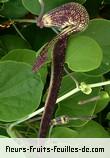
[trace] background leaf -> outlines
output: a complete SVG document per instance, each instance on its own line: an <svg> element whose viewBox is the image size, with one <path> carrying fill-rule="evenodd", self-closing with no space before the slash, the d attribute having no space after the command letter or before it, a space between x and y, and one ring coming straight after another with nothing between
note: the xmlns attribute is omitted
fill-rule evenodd
<svg viewBox="0 0 110 158"><path fill-rule="evenodd" d="M110 119L110 112L109 112L106 117L109 121Z"/></svg>
<svg viewBox="0 0 110 158"><path fill-rule="evenodd" d="M95 20L91 20L89 26L85 32L83 33L81 33L92 38L97 41L101 48L102 48L103 52L103 59L101 64L99 68L90 72L86 73L89 75L93 75L95 76L102 75L110 71L110 59L109 61L110 57L110 35L109 37L110 33L110 22L109 20L99 19L93 19Z"/></svg>
<svg viewBox="0 0 110 158"><path fill-rule="evenodd" d="M0 138L8 138L8 137L1 135L0 134Z"/></svg>
<svg viewBox="0 0 110 158"><path fill-rule="evenodd" d="M98 68L100 66L102 59L102 51L99 45L91 38L84 36L80 36L74 37L74 35L70 37L68 41L68 44L66 52L66 62L71 70L73 71L80 72L84 72L92 70Z"/></svg>
<svg viewBox="0 0 110 158"><path fill-rule="evenodd" d="M79 136L77 137L82 138L109 138L110 137L107 131L98 123L92 120L93 121L90 121L84 126L80 128L78 128L76 129L79 134Z"/></svg>
<svg viewBox="0 0 110 158"><path fill-rule="evenodd" d="M5 3L9 1L10 0L0 0L0 3Z"/></svg>
<svg viewBox="0 0 110 158"><path fill-rule="evenodd" d="M3 9L0 10L0 15L3 16L7 17L8 18L16 18L21 17L27 14L28 12L23 6L21 0L11 0L6 3L4 3Z"/></svg>
<svg viewBox="0 0 110 158"><path fill-rule="evenodd" d="M32 1L28 0L22 0L22 2L25 8L30 12L37 15L40 13L40 5L38 1L36 0L30 0ZM47 12L52 9L61 5L65 3L71 2L71 0L61 0L57 1L59 0L55 0L49 1L51 0L46 0L44 1L45 3L45 12ZM87 0L74 0L74 2L83 3Z"/></svg>
<svg viewBox="0 0 110 158"><path fill-rule="evenodd" d="M36 52L32 50L28 49L14 49L10 51L9 52L9 53L2 57L4 58L1 58L1 61L8 60L18 61L27 63L28 64L33 65L36 58Z"/></svg>
<svg viewBox="0 0 110 158"><path fill-rule="evenodd" d="M39 106L41 98L43 86L42 82L39 76L32 73L32 67L29 65L12 61L6 61L4 62L0 62L0 72L1 76L0 81L0 120L3 121L8 122L15 121L21 118L26 116L31 113Z"/></svg>
<svg viewBox="0 0 110 158"><path fill-rule="evenodd" d="M94 121L89 121L86 125L80 128L74 128L73 130L69 128L63 127L55 127L52 131L51 137L54 138L109 138L109 135L105 129L104 131L104 129L101 125Z"/></svg>
<svg viewBox="0 0 110 158"><path fill-rule="evenodd" d="M24 49L23 48L31 49L31 48L30 44L26 41L23 40L23 39L16 35L10 35L12 34L8 35L9 34L5 35L4 35L0 37L0 57L4 56L6 54L10 51L14 49L22 49L20 48Z"/></svg>
<svg viewBox="0 0 110 158"><path fill-rule="evenodd" d="M100 112L107 106L110 100L110 98L109 94L105 91L101 91L100 96L101 97L97 102L96 104L95 113L99 113Z"/></svg>
<svg viewBox="0 0 110 158"><path fill-rule="evenodd" d="M10 51L9 52L9 53L2 57L4 58L1 58L1 61L5 61L8 60L9 62L9 60L13 61L22 62L32 65L33 65L36 60L36 52L32 50L28 49L14 49ZM42 81L45 83L47 75L47 65L44 65L39 71L39 73L41 76Z"/></svg>
<svg viewBox="0 0 110 158"><path fill-rule="evenodd" d="M52 130L51 137L52 138L77 138L78 136L78 135L77 131L71 129L66 127L56 127Z"/></svg>

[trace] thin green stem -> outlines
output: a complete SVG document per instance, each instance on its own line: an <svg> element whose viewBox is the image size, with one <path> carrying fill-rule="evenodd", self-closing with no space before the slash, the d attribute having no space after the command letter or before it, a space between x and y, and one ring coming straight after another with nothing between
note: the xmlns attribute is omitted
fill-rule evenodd
<svg viewBox="0 0 110 158"><path fill-rule="evenodd" d="M14 22L23 23L36 23L36 20L34 19L13 19Z"/></svg>
<svg viewBox="0 0 110 158"><path fill-rule="evenodd" d="M19 124L25 121L30 119L31 118L32 118L37 115L44 111L44 107L36 111L31 114L30 114L27 116L15 122L14 122L8 126L7 131L7 133L10 134L8 135L12 137L16 137L16 136L13 131L13 128Z"/></svg>
<svg viewBox="0 0 110 158"><path fill-rule="evenodd" d="M48 138L52 137L51 136L51 135L54 125L51 125L49 131Z"/></svg>
<svg viewBox="0 0 110 158"><path fill-rule="evenodd" d="M107 81L98 83L92 84L90 84L90 87L93 88L99 87L107 85L110 85L110 81Z"/></svg>
<svg viewBox="0 0 110 158"><path fill-rule="evenodd" d="M58 103L69 97L74 94L80 91L80 89L78 87L74 89L64 95L57 99L56 103Z"/></svg>
<svg viewBox="0 0 110 158"><path fill-rule="evenodd" d="M23 40L27 41L20 31L19 30L15 24L12 24L14 28L18 34Z"/></svg>
<svg viewBox="0 0 110 158"><path fill-rule="evenodd" d="M44 1L42 0L38 0L40 4L41 8L41 11L38 18L41 19L44 13L44 7L45 9Z"/></svg>
<svg viewBox="0 0 110 158"><path fill-rule="evenodd" d="M68 72L68 71L64 66L64 70L71 79L75 82L77 88L78 86L79 88L79 83L76 79L72 74Z"/></svg>
<svg viewBox="0 0 110 158"><path fill-rule="evenodd" d="M59 32L55 27L51 27L52 30L57 34L59 34Z"/></svg>
<svg viewBox="0 0 110 158"><path fill-rule="evenodd" d="M96 96L89 99L79 101L78 103L79 105L83 105L91 102L97 101L101 99L101 98L100 94L99 96Z"/></svg>

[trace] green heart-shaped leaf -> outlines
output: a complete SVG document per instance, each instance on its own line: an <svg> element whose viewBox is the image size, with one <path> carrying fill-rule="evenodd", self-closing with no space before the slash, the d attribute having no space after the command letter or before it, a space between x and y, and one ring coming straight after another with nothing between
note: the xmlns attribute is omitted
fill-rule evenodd
<svg viewBox="0 0 110 158"><path fill-rule="evenodd" d="M71 70L78 72L85 72L96 69L97 68L100 66L102 59L102 51L100 47L96 41L91 38L90 38L86 36L80 36L74 37L74 35L69 38L68 43L66 54L66 62Z"/></svg>
<svg viewBox="0 0 110 158"><path fill-rule="evenodd" d="M43 86L42 82L39 75L35 75L32 71L32 66L31 66L27 64L18 62L10 61L3 61L5 62L0 62L0 75L1 73L0 82L0 120L2 121L11 122L9 121L14 121L26 116L31 113L39 106L41 98Z"/></svg>

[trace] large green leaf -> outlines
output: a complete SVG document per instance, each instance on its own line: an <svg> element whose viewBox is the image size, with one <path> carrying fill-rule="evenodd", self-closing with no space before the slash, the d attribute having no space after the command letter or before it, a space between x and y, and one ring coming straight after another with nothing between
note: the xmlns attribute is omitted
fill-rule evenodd
<svg viewBox="0 0 110 158"><path fill-rule="evenodd" d="M102 126L98 123L92 120L93 121L90 121L84 126L80 128L75 128L76 130L79 134L79 136L77 137L82 138L110 138L110 136L107 131L102 127L104 126Z"/></svg>
<svg viewBox="0 0 110 158"><path fill-rule="evenodd" d="M95 20L91 20L89 26L87 30L83 33L81 34L88 36L92 38L98 42L103 51L103 59L101 64L99 68L90 72L86 73L89 75L93 75L95 76L104 74L108 72L109 70L110 72L110 22L109 20L99 19L93 19Z"/></svg>
<svg viewBox="0 0 110 158"><path fill-rule="evenodd" d="M6 3L4 3L3 7L0 11L0 15L3 16L7 17L8 18L16 18L21 17L28 13L28 12L23 6L21 0L11 0Z"/></svg>
<svg viewBox="0 0 110 158"><path fill-rule="evenodd" d="M7 61L11 60L14 61L23 62L28 64L33 65L36 60L36 52L32 50L28 49L14 49L12 50L7 54L3 57L2 56L1 61L9 60ZM41 77L42 80L45 84L47 73L47 65L45 65L39 70Z"/></svg>
<svg viewBox="0 0 110 158"><path fill-rule="evenodd" d="M108 138L110 137L108 133L104 129L101 125L94 121L89 121L89 123L88 123L84 126L80 128L75 128L74 130L64 127L56 127L52 130L51 137L54 138Z"/></svg>
<svg viewBox="0 0 110 158"><path fill-rule="evenodd" d="M66 127L56 127L52 130L51 137L54 138L77 138L78 136L78 135L77 131L71 129Z"/></svg>
<svg viewBox="0 0 110 158"><path fill-rule="evenodd" d="M0 3L5 3L9 1L10 0L0 0Z"/></svg>
<svg viewBox="0 0 110 158"><path fill-rule="evenodd" d="M28 64L33 65L36 58L36 52L32 50L28 49L14 49L12 50L7 54L3 57L2 56L1 61L8 60L18 61L28 63Z"/></svg>
<svg viewBox="0 0 110 158"><path fill-rule="evenodd" d="M106 117L109 121L110 119L110 113L109 111Z"/></svg>
<svg viewBox="0 0 110 158"><path fill-rule="evenodd" d="M3 61L5 62L0 62L0 75L1 73L0 82L0 120L2 121L11 122L9 121L14 121L26 116L31 113L39 106L42 93L43 85L39 75L37 75L33 74L32 70L32 66L31 66L27 64L18 62L10 61Z"/></svg>
<svg viewBox="0 0 110 158"><path fill-rule="evenodd" d="M66 54L66 61L70 69L77 72L85 72L96 69L97 68L100 66L102 59L102 51L100 47L94 39L93 41L93 39L86 36L79 36L75 37L74 35L69 38L68 43Z"/></svg>
<svg viewBox="0 0 110 158"><path fill-rule="evenodd" d="M0 138L9 138L3 135L0 135Z"/></svg>
<svg viewBox="0 0 110 158"><path fill-rule="evenodd" d="M32 1L28 0L22 0L22 2L25 8L32 13L38 15L40 12L40 5L38 0L30 0ZM61 5L65 3L71 2L71 0L51 0L53 1L49 0L45 0L44 3L45 1L45 12L47 12L52 9ZM74 2L83 3L87 0L74 0Z"/></svg>
<svg viewBox="0 0 110 158"><path fill-rule="evenodd" d="M105 91L101 91L100 95L100 99L98 100L96 104L95 113L98 113L102 111L108 104L110 100L110 98L109 94Z"/></svg>
<svg viewBox="0 0 110 158"><path fill-rule="evenodd" d="M14 49L26 49L24 48L30 49L31 47L28 42L24 41L23 39L16 35L13 35L9 34L11 35L5 34L7 35L0 36L0 57L4 56L5 54Z"/></svg>
<svg viewBox="0 0 110 158"><path fill-rule="evenodd" d="M86 100L98 95L99 93L100 88L94 88L91 94L87 95L82 93L83 92L79 92L64 100L60 102L58 108L56 112L56 116L60 116L65 115L72 117L88 116L92 116L94 112L96 104L96 101L92 102L82 105L79 104L79 101ZM74 81L73 81L68 75L64 77L62 83L61 88L59 93L59 97L62 96L68 92L74 89L75 87ZM101 78L99 77L88 77L80 73L73 73L70 75L74 75L74 77L78 80L79 84L81 82L86 82L87 84L92 83L96 83L101 81ZM74 120L76 121L72 121L67 125L72 126L79 126L77 127L83 126L86 122L87 124L87 120Z"/></svg>

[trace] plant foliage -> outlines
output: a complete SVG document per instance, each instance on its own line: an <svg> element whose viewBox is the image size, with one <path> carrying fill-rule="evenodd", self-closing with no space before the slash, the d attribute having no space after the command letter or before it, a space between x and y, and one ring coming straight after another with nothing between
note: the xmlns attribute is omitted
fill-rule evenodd
<svg viewBox="0 0 110 158"><path fill-rule="evenodd" d="M32 67L39 53L39 50L56 35L51 28L47 28L41 29L36 26L36 24L15 22L14 24L9 24L8 21L18 19L32 19L39 15L40 11L40 6L38 0L0 0L0 137L10 137L9 133L6 132L9 125L11 125L13 121L17 121L22 120L37 110L43 107L48 91L51 61L52 49L48 50L49 59L37 73L32 73ZM66 52L65 67L71 73L69 74L64 73L59 95L59 98L75 88L75 83L71 77L72 75L79 83L84 82L88 84L92 84L105 81L110 80L110 23L108 13L103 8L110 5L109 0L100 1L90 0L74 0L74 2L78 2L85 6L90 16L90 22L88 28L83 32L69 36ZM54 112L53 118L64 115L68 115L70 118L79 117L79 119L70 121L68 124L53 127L50 137L83 138L85 137L98 138L110 137L110 86L106 84L106 86L94 88L89 95L79 92L58 103ZM14 128L16 131L24 137L36 137L39 129L39 122L40 124L39 115L34 118L28 119ZM73 1L71 0L45 0L45 13L58 6ZM81 116L95 116L97 117L93 120L80 120ZM88 100L97 96L100 98L80 105L78 102Z"/></svg>

